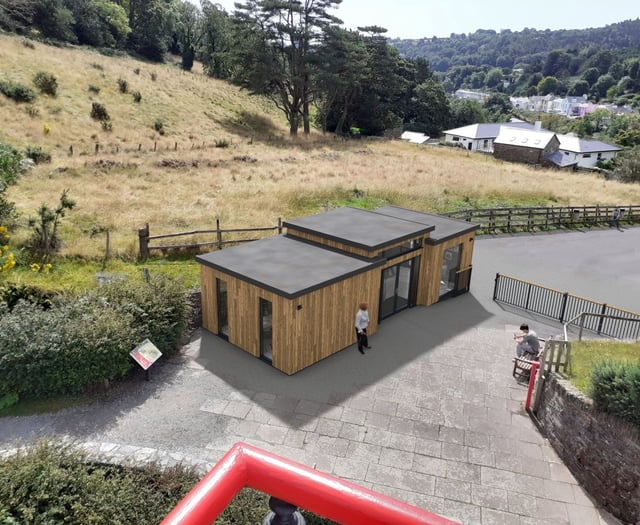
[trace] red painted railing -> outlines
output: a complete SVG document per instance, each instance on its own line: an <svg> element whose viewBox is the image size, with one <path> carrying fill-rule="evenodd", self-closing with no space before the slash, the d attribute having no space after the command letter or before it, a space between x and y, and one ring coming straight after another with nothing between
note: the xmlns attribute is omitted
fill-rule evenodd
<svg viewBox="0 0 640 525"><path fill-rule="evenodd" d="M191 491L163 521L161 525L210 525L243 487L250 487L337 522L346 525L461 525L458 523L416 507L329 475L244 443L236 443L214 467Z"/></svg>

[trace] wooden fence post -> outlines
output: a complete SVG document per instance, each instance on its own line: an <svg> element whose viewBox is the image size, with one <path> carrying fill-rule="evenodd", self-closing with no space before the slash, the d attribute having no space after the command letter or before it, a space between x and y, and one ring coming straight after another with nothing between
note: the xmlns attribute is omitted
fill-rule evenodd
<svg viewBox="0 0 640 525"><path fill-rule="evenodd" d="M282 224L282 218L278 218L278 234L282 234L283 227Z"/></svg>
<svg viewBox="0 0 640 525"><path fill-rule="evenodd" d="M149 227L148 222L143 229L141 228L138 230L139 242L140 259L145 260L149 257L149 249L148 245L149 239Z"/></svg>
<svg viewBox="0 0 640 525"><path fill-rule="evenodd" d="M220 229L220 220L216 218L217 241L217 248L218 250L222 249L222 233Z"/></svg>

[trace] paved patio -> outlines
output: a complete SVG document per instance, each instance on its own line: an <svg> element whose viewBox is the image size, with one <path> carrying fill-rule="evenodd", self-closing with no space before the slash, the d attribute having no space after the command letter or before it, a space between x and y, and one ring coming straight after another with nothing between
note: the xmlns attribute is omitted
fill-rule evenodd
<svg viewBox="0 0 640 525"><path fill-rule="evenodd" d="M523 410L526 389L511 377L512 334L525 314L506 311L491 301L492 277L498 271L540 283L535 272L545 273L544 258L524 276L517 269L529 269L518 257L508 258L524 239L515 237L510 245L502 239L478 239L471 293L428 308L416 307L384 321L371 340L373 349L362 355L353 347L289 377L206 332L197 332L182 355L151 370L151 381L134 382L92 404L47 415L0 419L0 444L11 447L17 439L28 440L45 435L67 437L107 456L122 459L195 462L204 468L213 465L237 440L250 443L467 524L614 524L618 522L593 504ZM621 232L569 233L544 237L567 247L574 241L604 243L611 242L630 243L640 246L640 229ZM541 337L559 332L559 326L535 318L529 322ZM629 298L640 291L640 279L633 275L627 282ZM565 279L563 290L584 294L580 283ZM619 248L602 250L602 257L609 260ZM537 243L542 236L529 236L525 241ZM574 280L582 277L573 270Z"/></svg>

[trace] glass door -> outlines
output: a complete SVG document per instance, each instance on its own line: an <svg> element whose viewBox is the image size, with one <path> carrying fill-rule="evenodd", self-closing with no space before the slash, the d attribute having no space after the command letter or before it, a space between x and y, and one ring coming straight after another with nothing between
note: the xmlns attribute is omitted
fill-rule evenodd
<svg viewBox="0 0 640 525"><path fill-rule="evenodd" d="M419 269L420 256L387 268L382 271L381 284L381 290L379 314L379 318L383 319L415 304L417 291L417 273Z"/></svg>
<svg viewBox="0 0 640 525"><path fill-rule="evenodd" d="M260 316L260 358L265 361L271 364L273 359L272 348L272 303L264 299L260 298L259 300Z"/></svg>
<svg viewBox="0 0 640 525"><path fill-rule="evenodd" d="M456 275L460 266L461 244L444 251L441 273L440 288L440 297L447 295L454 291L456 286Z"/></svg>
<svg viewBox="0 0 640 525"><path fill-rule="evenodd" d="M228 331L228 303L227 282L220 279L216 279L217 306L218 320L218 335L227 340L229 336Z"/></svg>

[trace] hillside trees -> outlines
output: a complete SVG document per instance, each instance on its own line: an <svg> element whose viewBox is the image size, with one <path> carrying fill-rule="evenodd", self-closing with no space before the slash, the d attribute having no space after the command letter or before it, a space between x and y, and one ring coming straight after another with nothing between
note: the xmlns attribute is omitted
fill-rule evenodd
<svg viewBox="0 0 640 525"><path fill-rule="evenodd" d="M72 29L79 43L99 47L124 47L131 30L129 26L127 14L123 7L108 0L65 0L67 6L73 14Z"/></svg>
<svg viewBox="0 0 640 525"><path fill-rule="evenodd" d="M197 51L197 58L202 62L205 72L210 76L221 79L228 79L232 74L233 67L232 50L235 44L232 20L225 10L207 0L203 0L202 5L202 20L200 45Z"/></svg>
<svg viewBox="0 0 640 525"><path fill-rule="evenodd" d="M129 0L129 24L131 31L129 38L129 44L130 48L144 57L159 62L163 61L163 56L168 50L178 17L178 0Z"/></svg>
<svg viewBox="0 0 640 525"><path fill-rule="evenodd" d="M237 42L239 49L236 55L237 68L234 80L252 92L269 96L285 115L289 124L290 135L296 136L301 118L306 135L310 132L309 110L313 99L313 92L311 80L312 55L325 28L340 21L329 13L329 9L338 5L342 0L249 0L243 4L236 4L235 20L240 30L241 40Z"/></svg>
<svg viewBox="0 0 640 525"><path fill-rule="evenodd" d="M202 14L195 5L187 2L182 2L177 8L176 38L178 46L182 59L181 66L184 71L191 71L195 59L196 49L202 39L204 33L202 24L203 20Z"/></svg>

